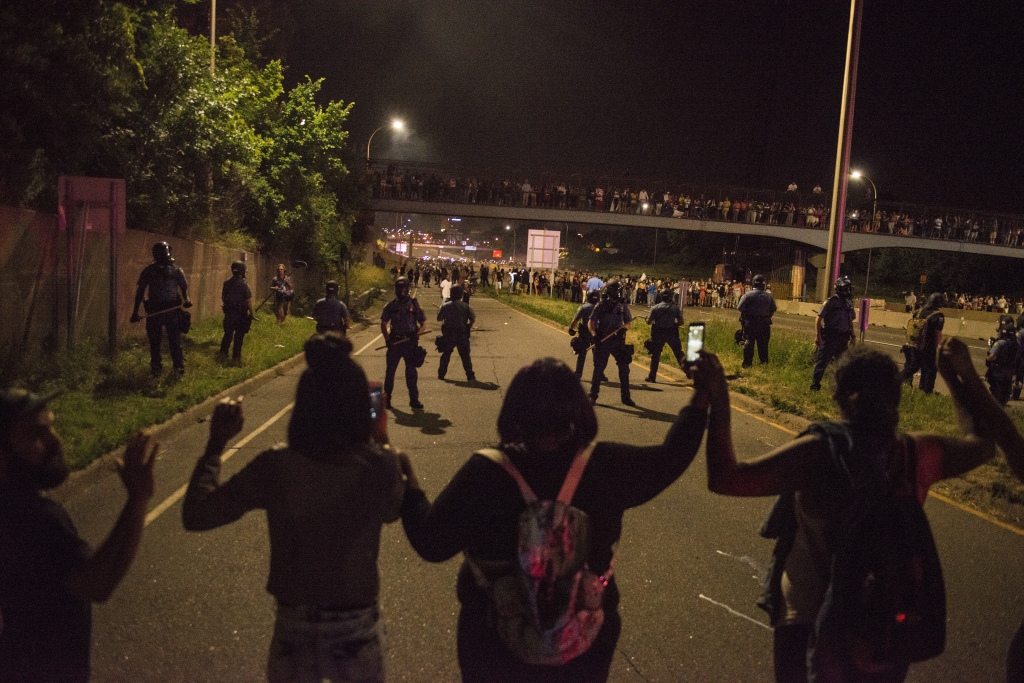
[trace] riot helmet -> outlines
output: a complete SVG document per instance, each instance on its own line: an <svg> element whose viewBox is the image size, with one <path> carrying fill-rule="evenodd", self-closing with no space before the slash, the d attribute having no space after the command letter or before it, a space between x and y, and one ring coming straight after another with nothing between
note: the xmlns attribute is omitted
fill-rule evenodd
<svg viewBox="0 0 1024 683"><path fill-rule="evenodd" d="M673 297L672 290L667 289L663 289L658 293L657 298L657 302L662 303L672 303Z"/></svg>
<svg viewBox="0 0 1024 683"><path fill-rule="evenodd" d="M1016 326L1012 316L1006 315L1001 315L999 319L998 328L998 333L1000 337L1014 337L1016 333Z"/></svg>
<svg viewBox="0 0 1024 683"><path fill-rule="evenodd" d="M755 289L761 290L765 290L767 285L767 281L766 277L762 274L757 274L753 276L751 282L751 286Z"/></svg>
<svg viewBox="0 0 1024 683"><path fill-rule="evenodd" d="M410 282L404 275L395 280L395 294L398 299L403 300L408 299L410 295Z"/></svg>
<svg viewBox="0 0 1024 683"><path fill-rule="evenodd" d="M937 309L941 308L942 304L944 303L945 299L944 294L936 292L929 295L925 305L926 308Z"/></svg>
<svg viewBox="0 0 1024 683"><path fill-rule="evenodd" d="M338 292L339 286L337 282L333 280L331 280L326 283L326 293L329 297L332 294L336 296Z"/></svg>
<svg viewBox="0 0 1024 683"><path fill-rule="evenodd" d="M619 301L621 290L621 284L617 278L611 278L606 284L604 288L604 298L615 301Z"/></svg>
<svg viewBox="0 0 1024 683"><path fill-rule="evenodd" d="M241 277L245 277L246 273L246 264L242 261L236 261L231 264L231 272L236 276Z"/></svg>
<svg viewBox="0 0 1024 683"><path fill-rule="evenodd" d="M835 282L835 292L840 298L848 300L852 298L852 282L848 276L840 276Z"/></svg>
<svg viewBox="0 0 1024 683"><path fill-rule="evenodd" d="M171 254L171 247L166 241L162 241L153 245L152 249L152 253L154 261L160 264L168 264L173 260Z"/></svg>
<svg viewBox="0 0 1024 683"><path fill-rule="evenodd" d="M587 302L595 304L600 301L600 292L597 290L590 290L587 294Z"/></svg>

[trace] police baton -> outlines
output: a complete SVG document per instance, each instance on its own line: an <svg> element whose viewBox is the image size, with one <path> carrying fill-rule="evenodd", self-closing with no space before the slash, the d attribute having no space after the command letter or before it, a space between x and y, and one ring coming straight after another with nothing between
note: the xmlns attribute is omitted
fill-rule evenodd
<svg viewBox="0 0 1024 683"><path fill-rule="evenodd" d="M620 330L628 329L627 325L621 325L621 326L609 334L593 344L587 348L588 351L592 349L599 344L606 341L617 334Z"/></svg>
<svg viewBox="0 0 1024 683"><path fill-rule="evenodd" d="M185 304L178 304L178 305L158 311L152 312L148 312L144 314L139 316L140 319L144 319L150 317L156 316L164 313L183 308Z"/></svg>
<svg viewBox="0 0 1024 683"><path fill-rule="evenodd" d="M422 336L431 332L430 330L423 330L422 332L418 332L415 337L408 337L401 340L397 341L392 344L386 344L380 347L376 347L374 351L381 350L407 342L413 339L418 339L418 337Z"/></svg>

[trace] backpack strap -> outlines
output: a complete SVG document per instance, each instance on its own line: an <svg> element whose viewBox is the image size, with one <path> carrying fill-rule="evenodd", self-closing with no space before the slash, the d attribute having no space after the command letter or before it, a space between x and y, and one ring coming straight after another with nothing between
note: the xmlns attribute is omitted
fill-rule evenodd
<svg viewBox="0 0 1024 683"><path fill-rule="evenodd" d="M581 479L596 444L593 442L586 447L578 452L571 465L558 495L557 500L566 505L570 505L576 489Z"/></svg>
<svg viewBox="0 0 1024 683"><path fill-rule="evenodd" d="M520 473L504 452L498 449L486 448L476 452L499 465L515 480L527 504L532 504L538 501L537 497Z"/></svg>

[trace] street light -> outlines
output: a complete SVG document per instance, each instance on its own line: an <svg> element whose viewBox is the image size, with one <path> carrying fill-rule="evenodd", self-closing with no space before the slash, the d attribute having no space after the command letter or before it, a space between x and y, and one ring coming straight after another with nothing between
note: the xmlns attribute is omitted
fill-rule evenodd
<svg viewBox="0 0 1024 683"><path fill-rule="evenodd" d="M855 180L864 179L870 183L873 193L873 204L871 218L871 231L875 233L875 216L877 212L877 189L874 183L869 177L858 170L853 170L850 175L850 178ZM864 298L868 298L868 289L872 251L869 246L869 254L866 273Z"/></svg>
<svg viewBox="0 0 1024 683"><path fill-rule="evenodd" d="M370 145L375 134L387 126L386 123L374 130L369 139L367 144L366 163L367 167L371 165L370 158ZM404 127L404 123L398 119L393 119L390 125L395 131L401 131Z"/></svg>
<svg viewBox="0 0 1024 683"><path fill-rule="evenodd" d="M513 236L513 252L511 262L513 263L515 262L516 246L516 240L517 232L513 230L512 232ZM506 231L512 230L511 226L507 225L505 227Z"/></svg>

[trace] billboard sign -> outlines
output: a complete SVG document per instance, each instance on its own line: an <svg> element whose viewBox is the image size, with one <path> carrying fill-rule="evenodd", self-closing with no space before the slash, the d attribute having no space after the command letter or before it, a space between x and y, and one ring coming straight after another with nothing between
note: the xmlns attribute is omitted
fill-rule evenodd
<svg viewBox="0 0 1024 683"><path fill-rule="evenodd" d="M557 269L560 243L561 231L537 230L530 229L528 233L528 239L526 263L528 268Z"/></svg>
<svg viewBox="0 0 1024 683"><path fill-rule="evenodd" d="M498 249L499 250L492 250L492 259L498 260L502 258L502 250Z"/></svg>

